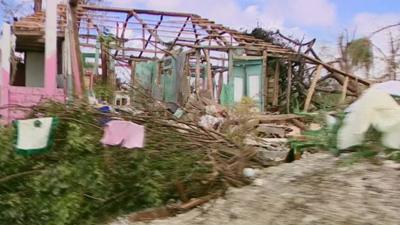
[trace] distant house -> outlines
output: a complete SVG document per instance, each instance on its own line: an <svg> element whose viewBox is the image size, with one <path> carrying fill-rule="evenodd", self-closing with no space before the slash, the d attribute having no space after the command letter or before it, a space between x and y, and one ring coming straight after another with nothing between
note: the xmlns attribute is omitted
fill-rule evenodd
<svg viewBox="0 0 400 225"><path fill-rule="evenodd" d="M65 44L64 32L65 28L59 23L62 19L62 8L57 9L56 1L47 1L47 9L45 13L38 11L31 16L26 17L18 21L11 25L6 23L3 24L2 34L0 42L1 48L1 75L0 84L1 90L0 105L1 109L0 112L2 121L9 121L25 116L25 108L36 104L45 99L49 99L64 102L67 96L65 80L66 71L64 67L65 64L63 56L66 50L64 46ZM46 17L51 19L45 20Z"/></svg>

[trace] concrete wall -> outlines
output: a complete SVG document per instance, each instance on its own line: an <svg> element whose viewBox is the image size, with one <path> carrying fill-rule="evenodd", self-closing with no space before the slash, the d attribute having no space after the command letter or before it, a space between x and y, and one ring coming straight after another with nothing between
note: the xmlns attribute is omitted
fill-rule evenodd
<svg viewBox="0 0 400 225"><path fill-rule="evenodd" d="M26 87L44 87L44 52L26 52Z"/></svg>

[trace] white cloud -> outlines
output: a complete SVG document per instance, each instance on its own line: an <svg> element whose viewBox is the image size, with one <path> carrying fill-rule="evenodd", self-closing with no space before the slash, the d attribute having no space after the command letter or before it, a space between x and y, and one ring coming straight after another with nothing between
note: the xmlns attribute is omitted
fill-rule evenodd
<svg viewBox="0 0 400 225"><path fill-rule="evenodd" d="M312 26L325 27L334 25L336 21L336 6L328 0L267 0L263 6L266 13L275 17L280 17L292 24L303 26Z"/></svg>
<svg viewBox="0 0 400 225"><path fill-rule="evenodd" d="M356 28L357 32L363 35L368 35L371 33L384 26L400 22L400 14L394 14L389 13L385 14L363 13L360 13L356 14L353 20L353 26Z"/></svg>
<svg viewBox="0 0 400 225"><path fill-rule="evenodd" d="M279 29L283 30L297 26L331 26L335 23L336 17L336 6L328 0L254 0L249 4L244 4L238 0L146 0L128 0L126 1L113 1L109 3L115 6L136 8L134 7L141 7L158 10L188 12L198 14L203 17L211 19L228 26L238 29L243 28L248 29L254 27L258 24L271 29Z"/></svg>
<svg viewBox="0 0 400 225"><path fill-rule="evenodd" d="M279 29L283 33L295 38L308 40L312 38L303 28L310 27L328 28L335 25L336 21L336 6L328 0L227 0L128 0L124 1L110 1L109 4L116 7L140 8L165 11L169 11L193 13L212 20L218 23L237 29L245 29L250 30L258 25L264 28L275 30Z"/></svg>
<svg viewBox="0 0 400 225"><path fill-rule="evenodd" d="M245 28L252 27L256 26L258 20L263 20L265 17L261 11L257 7L253 6L247 7L247 9L240 6L237 1L231 0L189 0L191 1L183 0L174 0L170 1L154 0L148 0L145 4L146 8L150 8L162 10L173 11L177 11L188 12L198 14L203 17L213 20L217 23L221 23L225 25L237 28ZM268 19L271 21L267 25L280 25L283 23L277 19Z"/></svg>

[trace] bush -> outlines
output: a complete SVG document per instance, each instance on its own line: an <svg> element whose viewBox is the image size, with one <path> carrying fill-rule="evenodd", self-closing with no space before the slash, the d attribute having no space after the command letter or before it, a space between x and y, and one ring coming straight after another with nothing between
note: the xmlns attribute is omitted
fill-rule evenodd
<svg viewBox="0 0 400 225"><path fill-rule="evenodd" d="M191 144L190 139L182 135L176 130L161 124L153 123L150 118L145 122L146 130L146 147L139 150L128 150L115 147L105 148L99 142L103 132L102 128L97 124L103 115L99 114L86 106L72 106L66 109L64 105L52 104L35 110L47 116L56 116L60 119L55 144L52 151L41 155L26 157L15 154L12 144L14 130L10 127L0 128L0 224L25 225L79 225L95 224L109 217L150 207L158 206L166 202L170 199L178 199L179 194L174 183L178 181L183 184L189 197L198 197L206 194L213 188L219 185L218 181L209 182L210 166L203 163L208 145L199 146Z"/></svg>

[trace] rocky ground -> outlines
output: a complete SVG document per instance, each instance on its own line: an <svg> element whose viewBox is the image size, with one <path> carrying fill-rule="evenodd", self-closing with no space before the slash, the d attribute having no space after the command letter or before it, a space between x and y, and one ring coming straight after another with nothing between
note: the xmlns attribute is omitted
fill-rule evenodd
<svg viewBox="0 0 400 225"><path fill-rule="evenodd" d="M343 165L342 159L335 158L327 154L315 154L290 164L285 164L260 171L256 180L253 184L242 188L231 188L224 197L212 201L196 209L172 218L147 222L133 222L126 218L121 218L109 225L221 225L225 224L236 225L292 225L325 225L329 224L364 225L400 225L400 164L390 161L362 162L350 165Z"/></svg>

